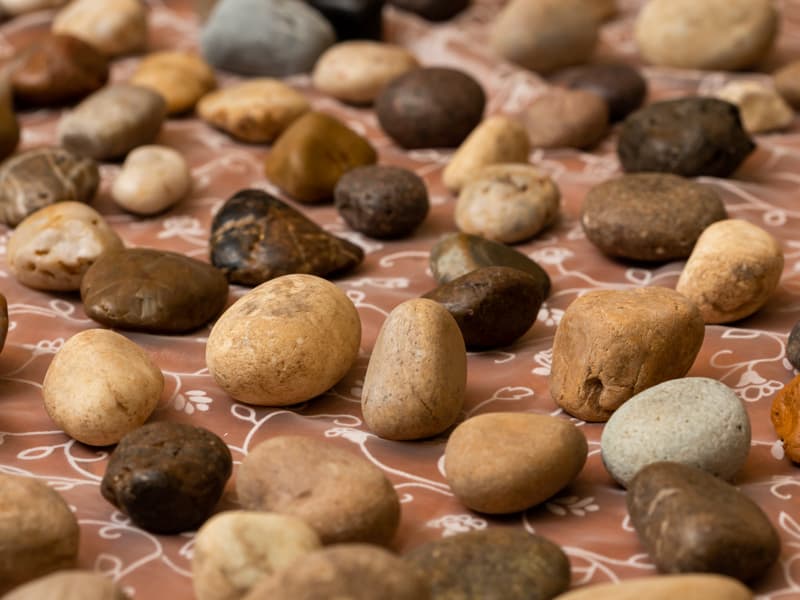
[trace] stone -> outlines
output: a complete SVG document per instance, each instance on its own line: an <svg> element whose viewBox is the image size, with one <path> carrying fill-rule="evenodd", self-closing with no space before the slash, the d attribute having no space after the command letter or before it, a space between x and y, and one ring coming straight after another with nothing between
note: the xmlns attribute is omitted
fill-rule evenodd
<svg viewBox="0 0 800 600"><path fill-rule="evenodd" d="M667 261L687 258L704 229L713 223L728 218L722 199L713 188L676 175L661 173L629 174L594 186L587 194L581 209L581 225L588 239L606 255L640 261Z"/></svg>
<svg viewBox="0 0 800 600"><path fill-rule="evenodd" d="M189 194L192 184L192 178L187 162L179 152L168 147L155 145L139 146L128 154L120 172L114 180L111 189L111 195L115 203L123 209L138 215L153 215L164 211L181 201Z"/></svg>
<svg viewBox="0 0 800 600"><path fill-rule="evenodd" d="M105 446L116 444L128 433L142 426L155 409L161 397L164 385L164 376L144 350L120 334L104 329L88 329L80 332L69 338L55 355L45 375L42 392L46 411L53 421L71 437L89 446Z"/></svg>
<svg viewBox="0 0 800 600"><path fill-rule="evenodd" d="M206 429L183 423L155 422L143 426L125 435L111 454L100 488L103 497L131 518L134 524L149 532L163 534L174 534L195 529L208 519L222 495L226 483L232 472L232 457L229 449L217 435Z"/></svg>
<svg viewBox="0 0 800 600"><path fill-rule="evenodd" d="M755 148L755 144L743 128L738 108L733 104L714 98L691 97L654 103L633 113L623 123L619 136L617 152L625 172L667 172L689 177L703 176L726 177L732 174Z"/></svg>
<svg viewBox="0 0 800 600"><path fill-rule="evenodd" d="M195 536L192 563L192 583L197 600L237 600L247 594L263 577L286 568L296 560L321 547L318 535L306 522L297 517L257 511L229 510L214 516L203 525Z"/></svg>
<svg viewBox="0 0 800 600"><path fill-rule="evenodd" d="M201 98L216 87L216 81L213 69L197 54L183 51L163 51L147 55L139 64L130 81L133 84L148 88L160 94L166 102L168 114L173 115L181 114L192 110Z"/></svg>
<svg viewBox="0 0 800 600"><path fill-rule="evenodd" d="M280 200L260 190L242 190L229 199L214 217L211 228L211 263L224 272L230 282L253 286L283 275L303 273L326 277L334 277L359 265L364 257L364 252L359 246L329 233L299 212Z"/></svg>
<svg viewBox="0 0 800 600"><path fill-rule="evenodd" d="M310 5L319 11L332 25L339 41L354 39L372 39L379 40L383 37L382 14L385 0L309 0Z"/></svg>
<svg viewBox="0 0 800 600"><path fill-rule="evenodd" d="M752 67L761 61L771 49L778 30L779 16L772 0L654 0L641 10L635 23L635 39L642 57L651 64L687 69L718 70L738 70Z"/></svg>
<svg viewBox="0 0 800 600"><path fill-rule="evenodd" d="M615 122L623 119L642 105L647 95L647 82L637 69L627 64L621 63L602 63L576 66L567 69L555 75L554 82L567 88L581 90L593 93L599 96L607 103L610 121Z"/></svg>
<svg viewBox="0 0 800 600"><path fill-rule="evenodd" d="M123 157L132 149L152 142L158 134L166 115L166 103L160 95L148 88L123 83L108 86L88 97L73 110L62 117L58 125L57 133L60 145L77 154L100 160L106 160Z"/></svg>
<svg viewBox="0 0 800 600"><path fill-rule="evenodd" d="M16 16L35 11L57 8L65 4L70 0L0 0L0 13L10 16Z"/></svg>
<svg viewBox="0 0 800 600"><path fill-rule="evenodd" d="M783 443L784 452L794 463L800 463L800 376L796 376L781 389L773 399L771 407L771 420L777 436Z"/></svg>
<svg viewBox="0 0 800 600"><path fill-rule="evenodd" d="M783 130L788 128L794 120L794 113L792 109L776 90L766 85L753 81L731 81L716 92L716 96L735 105L739 108L741 119L745 130L752 134Z"/></svg>
<svg viewBox="0 0 800 600"><path fill-rule="evenodd" d="M751 430L748 414L742 402L733 390L721 382L707 378L693 377L667 381L638 393L619 408L609 419L602 432L601 443L603 464L614 479L625 488L641 468L654 462L667 461L690 465L726 480L731 480L745 463L750 448Z"/></svg>
<svg viewBox="0 0 800 600"><path fill-rule="evenodd" d="M553 344L550 383L551 398L569 414L586 421L606 422L614 411L635 395L664 381L683 377L691 367L700 349L704 336L704 324L697 307L693 302L673 290L659 287L646 287L627 290L603 290L590 292L573 301L566 310L558 326Z"/></svg>
<svg viewBox="0 0 800 600"><path fill-rule="evenodd" d="M267 178L293 198L304 203L317 203L332 199L336 183L348 171L357 167L374 164L377 160L377 153L369 141L332 116L318 112L308 112L292 123L273 146L265 162L265 171Z"/></svg>
<svg viewBox="0 0 800 600"><path fill-rule="evenodd" d="M115 328L169 334L193 331L207 323L222 311L228 299L228 282L221 271L208 264L179 253L146 248L132 248L106 252L86 271L80 286L81 296L87 316L102 324Z"/></svg>
<svg viewBox="0 0 800 600"><path fill-rule="evenodd" d="M8 306L7 301L4 295L0 294L0 350L1 352L6 342L9 325Z"/></svg>
<svg viewBox="0 0 800 600"><path fill-rule="evenodd" d="M78 202L60 202L41 209L27 217L10 235L7 245L7 259L9 268L19 282L32 288L54 291L78 291L85 273L104 252L123 249L122 240L98 212L89 206Z"/></svg>
<svg viewBox="0 0 800 600"><path fill-rule="evenodd" d="M784 258L780 242L766 231L746 221L738 219L729 219L711 224L700 236L680 276L676 289L697 305L706 324L728 323L742 319L755 313L766 303L778 284L783 270Z"/></svg>
<svg viewBox="0 0 800 600"><path fill-rule="evenodd" d="M777 70L773 73L773 82L775 87L781 96L795 109L800 108L800 60L795 60L785 65Z"/></svg>
<svg viewBox="0 0 800 600"><path fill-rule="evenodd" d="M593 15L597 21L599 23L610 19L618 13L617 0L586 0L585 4L587 8Z"/></svg>
<svg viewBox="0 0 800 600"><path fill-rule="evenodd" d="M465 344L456 321L442 305L430 299L418 298L405 301L393 309L381 327L370 357L362 389L361 404L364 421L368 428L381 438L395 440L408 440L432 437L441 433L454 424L463 409L467 370Z"/></svg>
<svg viewBox="0 0 800 600"><path fill-rule="evenodd" d="M89 158L83 158L63 148L41 148L21 153L6 161L0 168L0 220L10 226L15 227L29 215L42 208L61 202L77 202L88 203L92 201L99 186L99 171L96 162Z"/></svg>
<svg viewBox="0 0 800 600"><path fill-rule="evenodd" d="M489 514L505 514L519 512L542 503L560 491L574 480L585 464L588 451L587 441L582 432L569 421L548 415L509 413L485 413L468 419L455 428L448 440L445 452L445 471L448 484L459 501L472 510Z"/></svg>
<svg viewBox="0 0 800 600"><path fill-rule="evenodd" d="M238 498L243 507L250 510L268 511L300 518L313 528L324 545L355 542L385 545L390 543L397 529L400 517L400 503L395 489L380 469L358 453L344 450L320 439L297 436L274 436L256 445L244 459L237 474L236 487Z"/></svg>
<svg viewBox="0 0 800 600"><path fill-rule="evenodd" d="M458 192L466 183L474 173L483 167L503 163L526 163L531 149L527 131L517 120L500 115L487 118L474 129L453 155L443 172L442 179L445 185L452 191Z"/></svg>
<svg viewBox="0 0 800 600"><path fill-rule="evenodd" d="M6 77L0 80L0 161L5 159L13 153L17 146L20 138L20 127L14 110L11 87Z"/></svg>
<svg viewBox="0 0 800 600"><path fill-rule="evenodd" d="M29 583L16 588L10 593L4 596L4 600L40 600L44 598L51 598L61 600L127 600L128 596L107 576L90 571L70 570L63 570L37 579Z"/></svg>
<svg viewBox="0 0 800 600"><path fill-rule="evenodd" d="M469 5L469 0L389 0L390 4L399 9L413 13L429 21L437 22L449 20L466 9Z"/></svg>
<svg viewBox="0 0 800 600"><path fill-rule="evenodd" d="M735 579L718 575L698 574L682 575L650 576L652 577L631 579L613 583L591 585L557 596L555 600L639 600L643 598L650 600L673 600L678 597L684 600L752 600L753 596L751 591Z"/></svg>
<svg viewBox="0 0 800 600"><path fill-rule="evenodd" d="M326 50L317 62L312 73L312 81L315 88L324 93L342 101L354 104L372 104L383 89L394 79L419 66L413 54L401 46L376 41L354 40L337 44Z"/></svg>
<svg viewBox="0 0 800 600"><path fill-rule="evenodd" d="M361 326L357 311L345 293L328 281L311 275L293 274L276 278L257 287L243 296L224 312L213 327L206 346L206 362L211 374L219 385L237 401L263 406L285 406L307 401L330 389L350 370L358 356L361 336ZM275 360L290 355L292 360ZM257 345L249 340L259 340Z"/></svg>
<svg viewBox="0 0 800 600"><path fill-rule="evenodd" d="M627 503L631 521L642 543L659 571L665 573L719 573L747 582L762 576L777 559L780 551L779 538L769 519L755 502L731 485L697 468L676 463L658 462L649 465L640 470L628 486Z"/></svg>
<svg viewBox="0 0 800 600"><path fill-rule="evenodd" d="M147 43L148 28L147 11L144 4L138 0L74 0L56 15L52 28L53 33L73 35L92 45L98 50L110 57L134 53L143 50Z"/></svg>
<svg viewBox="0 0 800 600"><path fill-rule="evenodd" d="M588 149L595 145L604 138L609 128L609 112L607 103L598 95L587 91L553 88L537 98L522 112L521 118L527 130L531 145L535 148L565 148Z"/></svg>
<svg viewBox="0 0 800 600"><path fill-rule="evenodd" d="M800 320L793 327L787 339L786 352L786 357L789 362L795 369L800 370Z"/></svg>
<svg viewBox="0 0 800 600"><path fill-rule="evenodd" d="M380 126L396 143L406 149L427 148L446 148L457 147L481 121L487 97L479 83L462 71L439 67L427 67L412 70L390 82L376 99L375 110Z"/></svg>
<svg viewBox="0 0 800 600"><path fill-rule="evenodd" d="M427 189L423 180L413 172L399 167L385 166L367 166L356 168L343 175L334 189L335 206L340 215L351 228L373 238L382 239L394 239L409 236L425 219L429 210L429 202Z"/></svg>
<svg viewBox="0 0 800 600"><path fill-rule="evenodd" d="M537 168L527 164L499 164L485 167L474 173L461 190L455 209L455 223L462 232L505 243L518 243L530 239L554 223L560 213L560 191L551 178Z"/></svg>
<svg viewBox="0 0 800 600"><path fill-rule="evenodd" d="M245 76L282 77L310 71L321 54L336 41L336 35L332 26L319 11L304 2L297 0L219 0L203 28L200 38L202 53L208 62L216 68Z"/></svg>
<svg viewBox="0 0 800 600"><path fill-rule="evenodd" d="M405 559L423 572L431 587L431 597L438 600L547 600L566 590L570 582L570 565L562 549L544 537L533 535L519 529L501 529L497 528L459 534L425 543L406 555Z"/></svg>
<svg viewBox="0 0 800 600"><path fill-rule="evenodd" d="M541 283L537 278L519 269L502 266L491 266L478 268L436 288L422 296L436 301L443 305L455 319L461 331L467 349L473 351L508 346L528 331L535 321L544 298Z"/></svg>

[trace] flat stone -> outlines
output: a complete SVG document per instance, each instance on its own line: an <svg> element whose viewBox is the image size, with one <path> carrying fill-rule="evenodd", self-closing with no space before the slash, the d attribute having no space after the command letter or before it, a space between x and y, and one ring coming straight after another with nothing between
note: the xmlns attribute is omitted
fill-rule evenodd
<svg viewBox="0 0 800 600"><path fill-rule="evenodd" d="M558 73L554 78L554 82L569 88L582 90L593 93L601 97L607 103L610 121L615 122L621 120L642 105L647 95L647 82L637 69L624 63L599 63L572 67Z"/></svg>
<svg viewBox="0 0 800 600"><path fill-rule="evenodd" d="M146 46L148 30L147 9L139 0L74 0L58 13L53 22L52 31L56 33L72 35L81 39L109 57L114 57L140 51Z"/></svg>
<svg viewBox="0 0 800 600"><path fill-rule="evenodd" d="M447 21L466 9L469 5L469 0L389 0L390 4L402 10L413 13L427 20L436 22Z"/></svg>
<svg viewBox="0 0 800 600"><path fill-rule="evenodd" d="M113 582L109 576L89 571L69 570L63 570L37 579L29 583L16 588L10 593L4 596L4 600L40 600L44 598L57 598L61 600L127 600L128 596Z"/></svg>
<svg viewBox="0 0 800 600"><path fill-rule="evenodd" d="M20 129L16 115L14 111L12 92L10 85L5 79L0 82L0 160L3 160L14 152L18 144L20 137Z"/></svg>
<svg viewBox="0 0 800 600"><path fill-rule="evenodd" d="M794 108L800 108L800 60L795 60L782 67L773 73L773 81L777 90L784 99Z"/></svg>
<svg viewBox="0 0 800 600"><path fill-rule="evenodd" d="M786 349L786 358L794 368L800 370L800 320L793 327L788 337Z"/></svg>
<svg viewBox="0 0 800 600"><path fill-rule="evenodd" d="M383 37L382 14L385 0L309 0L310 5L319 11L332 25L339 41L355 39L372 39L379 40Z"/></svg>
<svg viewBox="0 0 800 600"><path fill-rule="evenodd" d="M537 98L522 112L521 118L527 130L531 144L535 148L566 148L587 149L597 144L608 133L609 123L608 105L599 95L581 90L572 90L553 88Z"/></svg>
<svg viewBox="0 0 800 600"><path fill-rule="evenodd" d="M193 109L200 98L216 87L216 79L212 68L199 56L193 53L182 51L163 51L147 55L140 63L130 80L132 84L153 89L165 99L168 114L172 115L184 113Z"/></svg>
<svg viewBox="0 0 800 600"><path fill-rule="evenodd" d="M733 103L739 108L742 121L745 129L752 134L783 130L788 128L794 122L794 111L774 88L755 81L731 81L716 92L716 96L723 100Z"/></svg>
<svg viewBox="0 0 800 600"><path fill-rule="evenodd" d="M128 154L120 172L112 183L111 195L115 203L123 209L138 215L154 215L171 207L186 197L191 190L192 178L187 162L179 152L166 146L148 145L136 148Z"/></svg>
<svg viewBox="0 0 800 600"><path fill-rule="evenodd" d="M631 579L613 583L591 585L557 596L555 600L639 600L643 598L650 600L673 600L677 598L684 600L752 600L753 594L748 588L733 578L716 575L690 574L682 575L654 576L638 579Z"/></svg>
<svg viewBox="0 0 800 600"><path fill-rule="evenodd" d="M771 420L777 436L782 441L785 454L795 463L800 463L800 376L797 376L785 385L774 398L771 407Z"/></svg>

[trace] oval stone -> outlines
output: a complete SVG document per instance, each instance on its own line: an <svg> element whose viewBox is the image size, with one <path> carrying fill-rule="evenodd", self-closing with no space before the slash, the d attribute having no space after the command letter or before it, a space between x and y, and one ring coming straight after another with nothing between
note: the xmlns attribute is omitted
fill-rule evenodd
<svg viewBox="0 0 800 600"><path fill-rule="evenodd" d="M731 81L717 91L715 95L721 99L735 104L739 109L744 129L753 134L784 130L791 126L794 120L794 111L773 87L756 81Z"/></svg>
<svg viewBox="0 0 800 600"><path fill-rule="evenodd" d="M69 570L63 570L37 579L29 583L16 588L10 593L4 596L4 600L40 600L47 598L62 600L128 600L128 596L108 576L89 571Z"/></svg>
<svg viewBox="0 0 800 600"><path fill-rule="evenodd" d="M553 88L535 99L523 112L521 116L527 130L532 147L549 149L554 148L565 148L588 149L594 146L605 137L609 127L609 116L608 107L601 97L588 91Z"/></svg>
<svg viewBox="0 0 800 600"><path fill-rule="evenodd" d="M182 51L163 51L147 55L140 63L130 81L131 83L154 90L165 99L169 115L179 114L192 110L200 98L216 87L216 79L212 68L199 56L193 53Z"/></svg>
<svg viewBox="0 0 800 600"><path fill-rule="evenodd" d="M152 215L163 211L178 203L189 193L192 183L192 178L187 162L181 154L172 148L155 145L139 146L128 154L120 172L112 183L111 195L117 205L124 209L139 215Z"/></svg>
<svg viewBox="0 0 800 600"><path fill-rule="evenodd" d="M647 578L631 579L613 583L591 585L557 596L556 600L640 600L644 598L648 600L673 600L677 598L684 600L752 600L753 594L748 588L733 578L716 575L690 574L686 575L652 576Z"/></svg>
<svg viewBox="0 0 800 600"><path fill-rule="evenodd" d="M147 13L146 6L137 0L74 0L57 14L52 27L54 33L68 34L80 38L108 56L114 57L139 51L146 45L148 32Z"/></svg>
<svg viewBox="0 0 800 600"><path fill-rule="evenodd" d="M785 455L795 463L800 463L800 376L797 376L783 386L783 388L774 396L771 407L771 420L777 436L782 442Z"/></svg>
<svg viewBox="0 0 800 600"><path fill-rule="evenodd" d="M608 105L609 119L613 122L619 121L642 105L647 95L647 82L637 69L624 63L603 63L583 65L572 67L557 74L554 78L554 82L572 89L583 90L600 96ZM590 0L593 5L598 3Z"/></svg>
<svg viewBox="0 0 800 600"><path fill-rule="evenodd" d="M449 20L469 6L469 0L389 0L390 4L402 10L414 13L427 20L437 22Z"/></svg>

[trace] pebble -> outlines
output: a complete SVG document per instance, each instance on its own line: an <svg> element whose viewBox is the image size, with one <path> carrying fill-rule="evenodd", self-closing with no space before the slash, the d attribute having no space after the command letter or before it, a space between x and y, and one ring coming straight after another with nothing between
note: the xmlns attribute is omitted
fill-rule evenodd
<svg viewBox="0 0 800 600"><path fill-rule="evenodd" d="M124 435L142 426L152 413L160 400L164 385L164 376L144 350L120 334L104 329L89 329L78 333L67 340L56 354L47 370L43 384L44 405L51 419L72 438L91 446L106 446L118 443Z"/></svg>
<svg viewBox="0 0 800 600"><path fill-rule="evenodd" d="M641 469L628 486L627 503L631 521L640 539L659 571L665 573L716 573L729 576L746 582L762 576L777 559L780 551L780 543L776 531L760 507L748 497L731 485L697 468L671 462L658 462Z"/></svg>
<svg viewBox="0 0 800 600"><path fill-rule="evenodd" d="M464 10L469 6L470 0L389 0L390 4L399 9L413 13L429 21L437 22L449 20Z"/></svg>
<svg viewBox="0 0 800 600"><path fill-rule="evenodd" d="M460 534L425 543L406 555L405 559L420 570L430 582L432 600L547 600L566 590L570 582L570 568L568 560L561 548L546 538L515 529L501 529L497 528Z"/></svg>
<svg viewBox="0 0 800 600"><path fill-rule="evenodd" d="M332 116L318 112L308 112L292 123L273 146L265 162L265 171L267 178L294 199L304 203L317 203L332 199L336 183L348 171L357 167L374 164L377 160L377 153L369 141Z"/></svg>
<svg viewBox="0 0 800 600"><path fill-rule="evenodd" d="M703 176L726 177L732 174L755 148L755 144L743 128L738 108L733 104L714 98L691 97L654 103L632 114L625 121L619 134L618 154L624 170L628 172L667 172L689 177Z"/></svg>
<svg viewBox="0 0 800 600"><path fill-rule="evenodd" d="M432 437L443 432L455 422L463 408L467 370L465 345L457 322L441 304L429 299L418 298L405 301L394 308L382 325L370 357L362 389L361 403L364 422L370 430L381 438L395 440L408 440Z"/></svg>
<svg viewBox="0 0 800 600"><path fill-rule="evenodd" d="M17 146L20 139L20 127L14 110L11 87L6 79L0 79L0 161L3 160L13 153ZM0 208L0 214L2 214L2 208ZM2 205L2 200L0 200L0 205Z"/></svg>
<svg viewBox="0 0 800 600"><path fill-rule="evenodd" d="M752 134L783 130L788 128L794 122L794 113L792 109L774 88L754 81L731 81L716 92L716 96L735 105L739 108L741 119L745 130Z"/></svg>
<svg viewBox="0 0 800 600"><path fill-rule="evenodd" d="M341 177L334 190L335 205L340 215L351 228L373 238L382 239L394 239L409 236L425 219L429 210L429 202L427 189L423 180L413 172L399 167L385 166L367 166L355 168Z"/></svg>
<svg viewBox="0 0 800 600"><path fill-rule="evenodd" d="M697 304L703 318L707 324L729 323L750 316L764 306L779 283L784 263L784 257L780 242L766 231L746 221L738 219L729 219L712 224L700 236L680 276L676 289Z"/></svg>
<svg viewBox="0 0 800 600"><path fill-rule="evenodd" d="M455 209L455 223L462 232L505 243L518 243L530 239L555 222L560 212L560 191L551 178L537 168L527 164L499 164L485 167L477 171L462 188Z"/></svg>
<svg viewBox="0 0 800 600"><path fill-rule="evenodd" d="M635 27L635 40L644 59L652 64L687 69L716 70L739 70L754 66L770 51L777 33L779 16L772 0L654 0L639 12Z"/></svg>
<svg viewBox="0 0 800 600"><path fill-rule="evenodd" d="M179 253L146 248L133 248L104 253L86 272L80 286L81 296L86 314L95 321L114 328L168 334L188 332L203 326L221 312L228 298L228 283L223 273L211 265Z"/></svg>
<svg viewBox="0 0 800 600"><path fill-rule="evenodd" d="M58 126L58 137L60 145L73 152L99 160L106 160L122 157L138 146L151 143L158 134L166 115L166 103L160 95L148 88L122 83L106 87L88 97L73 110L62 117Z"/></svg>
<svg viewBox="0 0 800 600"><path fill-rule="evenodd" d="M531 145L535 148L566 148L589 149L605 137L609 127L609 112L607 103L598 95L587 91L553 88L537 98L522 112L521 118L527 130Z"/></svg>
<svg viewBox="0 0 800 600"><path fill-rule="evenodd" d="M319 11L330 23L334 29L338 40L363 39L372 39L379 40L383 37L382 16L385 0L309 0L309 4Z"/></svg>
<svg viewBox="0 0 800 600"><path fill-rule="evenodd" d="M467 349L473 351L508 346L528 331L535 321L544 298L541 284L537 278L519 269L502 266L491 266L478 268L434 289L423 296L436 301L443 305L455 319L461 331Z"/></svg>
<svg viewBox="0 0 800 600"><path fill-rule="evenodd" d="M800 108L800 60L795 60L785 65L773 73L773 82L775 87L781 96L794 108Z"/></svg>
<svg viewBox="0 0 800 600"><path fill-rule="evenodd" d="M41 600L46 598L61 600L128 600L128 596L106 575L89 571L69 570L63 570L40 578L17 588L5 596L3 600Z"/></svg>
<svg viewBox="0 0 800 600"><path fill-rule="evenodd" d="M192 110L201 98L216 87L216 81L213 69L197 54L183 51L163 51L147 55L139 64L130 81L133 84L152 89L161 95L166 102L168 115L181 114Z"/></svg>
<svg viewBox="0 0 800 600"><path fill-rule="evenodd" d="M16 16L35 11L57 8L65 4L70 0L0 0L0 13L10 16Z"/></svg>
<svg viewBox="0 0 800 600"><path fill-rule="evenodd" d="M400 517L400 506L397 492L382 471L360 454L343 449L320 439L297 436L274 436L256 445L245 458L237 474L236 489L239 501L248 510L269 511L301 518L314 529L324 545L351 542L361 542L385 545L391 542L398 526ZM327 348L334 349L333 340L329 340Z"/></svg>
<svg viewBox="0 0 800 600"><path fill-rule="evenodd" d="M356 104L372 104L388 83L409 71L418 67L418 63L413 54L401 46L376 41L357 40L339 43L326 50L315 65L312 76L313 86L323 93L345 102Z"/></svg>
<svg viewBox="0 0 800 600"><path fill-rule="evenodd" d="M615 122L623 119L643 104L647 95L647 82L638 70L631 66L623 63L601 63L571 67L557 74L553 81L568 88L581 90L593 93L601 97L607 103L610 121Z"/></svg>
<svg viewBox="0 0 800 600"><path fill-rule="evenodd" d="M601 439L602 457L605 467L618 483L625 487L640 469L653 462L668 461L689 465L701 469L723 479L730 480L745 463L750 448L751 430L748 414L742 402L733 390L724 384L713 379L694 377L667 381L636 394L613 414L604 428Z"/></svg>
<svg viewBox="0 0 800 600"><path fill-rule="evenodd" d="M241 190L229 199L212 220L210 245L212 264L223 271L230 282L245 285L257 285L280 276L295 273L303 273L326 277L332 277L354 268L362 262L364 253L361 247L329 233L299 212L280 200L260 190Z"/></svg>
<svg viewBox="0 0 800 600"><path fill-rule="evenodd" d="M641 261L667 261L687 258L704 229L713 223L728 218L722 199L713 188L676 175L661 173L631 174L609 180L592 188L586 196L581 211L581 224L588 239L604 253L610 256Z"/></svg>
<svg viewBox="0 0 800 600"><path fill-rule="evenodd" d="M345 293L332 283L313 275L293 274L273 279L248 292L227 309L214 326L208 339L206 350L206 361L210 372L221 387L235 399L246 403L265 406L285 406L307 401L327 391L349 371L358 356L361 336L361 326L357 310ZM280 358L291 355L291 361Z"/></svg>
<svg viewBox="0 0 800 600"><path fill-rule="evenodd" d="M636 394L659 383L684 376L692 365L700 349L704 336L704 323L695 304L674 290L658 287L645 287L627 290L606 290L589 292L575 300L566 310L557 329L553 345L550 390L552 399L569 414L586 421L607 421L614 411Z"/></svg>
<svg viewBox="0 0 800 600"><path fill-rule="evenodd" d="M201 33L200 43L204 57L214 67L241 75L250 76L283 77L295 74L309 72L321 54L336 41L336 35L333 28L320 12L305 2L294 0L220 0L212 12Z"/></svg>
<svg viewBox="0 0 800 600"><path fill-rule="evenodd" d="M605 21L615 16L618 13L617 0L586 0L586 6L593 15L598 23Z"/></svg>
<svg viewBox="0 0 800 600"><path fill-rule="evenodd" d="M5 344L7 337L9 325L8 308L7 301L4 295L0 293L0 351L2 350Z"/></svg>
<svg viewBox="0 0 800 600"><path fill-rule="evenodd" d="M506 514L522 511L542 503L560 491L574 480L585 464L588 450L587 442L582 432L569 421L548 415L512 413L486 413L468 419L455 428L448 440L445 452L445 469L447 481L458 500L472 510L489 514Z"/></svg>
<svg viewBox="0 0 800 600"><path fill-rule="evenodd" d="M85 273L104 252L123 249L122 240L98 212L89 206L78 202L60 202L41 209L30 215L10 234L7 245L7 259L9 268L19 282L32 288L54 291L78 291Z"/></svg>
<svg viewBox="0 0 800 600"><path fill-rule="evenodd" d="M774 398L771 407L771 420L777 436L783 443L783 448L786 456L795 463L800 463L800 376L796 376L779 391Z"/></svg>
<svg viewBox="0 0 800 600"><path fill-rule="evenodd" d="M10 226L15 227L29 215L42 208L61 202L92 202L99 185L99 170L94 160L80 157L67 150L60 148L41 148L21 153L6 161L0 168L0 220Z"/></svg>
<svg viewBox="0 0 800 600"><path fill-rule="evenodd" d="M73 0L55 16L52 27L54 33L73 35L92 45L98 50L110 57L114 57L141 51L146 46L148 33L147 12L144 4L138 0Z"/></svg>
<svg viewBox="0 0 800 600"><path fill-rule="evenodd" d="M786 352L786 357L791 365L796 369L800 371L800 320L793 327L787 339Z"/></svg>
<svg viewBox="0 0 800 600"><path fill-rule="evenodd" d="M631 579L613 583L596 584L581 588L556 597L556 600L640 600L644 598L648 600L673 600L677 598L684 600L752 600L753 596L751 591L735 579L717 575L703 574L691 574L687 575L670 575Z"/></svg>
<svg viewBox="0 0 800 600"><path fill-rule="evenodd" d="M179 202L189 194L192 184L191 172L186 161L180 153L166 146L148 145L139 147L128 154L120 172L112 183L111 195L115 203L123 209L139 215L153 215L168 209Z"/></svg>
<svg viewBox="0 0 800 600"><path fill-rule="evenodd" d="M375 109L378 120L384 131L397 143L405 149L430 148L450 148L459 146L469 134L481 121L486 101L485 93L478 82L462 71L439 67L428 67L412 70L390 82L376 99Z"/></svg>

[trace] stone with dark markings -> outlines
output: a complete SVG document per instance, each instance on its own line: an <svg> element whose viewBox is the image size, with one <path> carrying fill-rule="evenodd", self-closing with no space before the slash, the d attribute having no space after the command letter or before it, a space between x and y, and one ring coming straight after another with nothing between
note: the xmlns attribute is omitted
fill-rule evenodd
<svg viewBox="0 0 800 600"><path fill-rule="evenodd" d="M607 63L603 64L591 64L572 67L557 74L554 78L554 82L572 89L579 89L593 93L601 97L607 103L609 110L609 117L612 122L619 121L641 106L647 94L647 85L646 81L639 71L629 65L621 63Z"/></svg>

